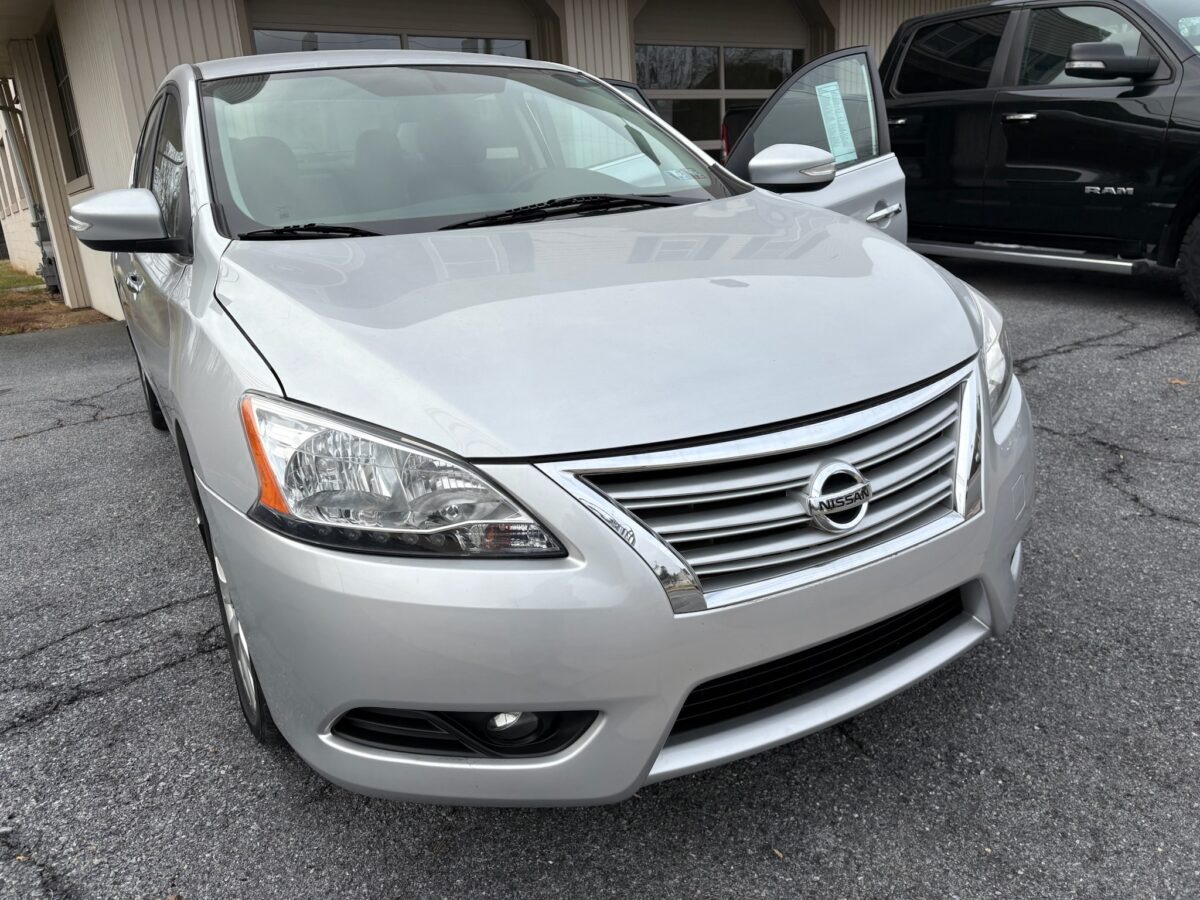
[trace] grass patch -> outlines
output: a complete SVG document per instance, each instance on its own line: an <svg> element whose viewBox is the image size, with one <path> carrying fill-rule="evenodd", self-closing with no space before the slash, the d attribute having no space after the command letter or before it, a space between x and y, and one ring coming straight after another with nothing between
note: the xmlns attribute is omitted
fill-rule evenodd
<svg viewBox="0 0 1200 900"><path fill-rule="evenodd" d="M76 325L110 321L108 317L92 309L71 310L58 297L51 296L42 285L41 279L27 275L14 269L8 261L0 261L0 335L5 335L61 328Z"/></svg>
<svg viewBox="0 0 1200 900"><path fill-rule="evenodd" d="M0 290L6 290L17 287L33 286L42 284L42 280L37 276L29 275L14 268L9 260L0 261Z"/></svg>

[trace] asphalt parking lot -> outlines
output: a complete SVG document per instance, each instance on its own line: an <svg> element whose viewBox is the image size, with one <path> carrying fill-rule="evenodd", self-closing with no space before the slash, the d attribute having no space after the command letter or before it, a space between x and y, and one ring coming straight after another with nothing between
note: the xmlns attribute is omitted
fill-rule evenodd
<svg viewBox="0 0 1200 900"><path fill-rule="evenodd" d="M6 897L232 897L553 896L1173 897L1200 895L1200 325L1165 278L1124 279L1019 268L954 265L1002 307L1039 433L1039 496L1017 626L1001 640L990 642L909 692L842 725L756 758L647 788L623 805L599 808L514 810L425 807L358 797L325 783L288 751L266 751L254 743L240 719L207 570L172 443L149 426L124 328L115 323L0 339L0 895Z"/></svg>

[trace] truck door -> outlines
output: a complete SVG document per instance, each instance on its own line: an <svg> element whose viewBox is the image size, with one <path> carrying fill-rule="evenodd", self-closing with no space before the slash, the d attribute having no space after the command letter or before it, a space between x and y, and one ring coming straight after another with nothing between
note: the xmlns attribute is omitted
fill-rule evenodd
<svg viewBox="0 0 1200 900"><path fill-rule="evenodd" d="M1040 3L1021 14L1011 85L998 92L994 108L986 190L987 227L1001 240L1038 246L1137 252L1140 236L1159 230L1146 217L1155 215L1155 190L1160 181L1167 127L1177 84L1167 49L1138 17L1118 3ZM1116 43L1127 56L1157 57L1160 64L1151 78L1096 80L1074 76L1066 70L1071 46L1082 43Z"/></svg>
<svg viewBox="0 0 1200 900"><path fill-rule="evenodd" d="M898 61L889 65L887 110L891 141L906 176L911 236L915 239L966 242L983 223L984 180L993 105L1008 46L1012 39L1013 13L975 11L968 14L958 13L918 23L898 50Z"/></svg>

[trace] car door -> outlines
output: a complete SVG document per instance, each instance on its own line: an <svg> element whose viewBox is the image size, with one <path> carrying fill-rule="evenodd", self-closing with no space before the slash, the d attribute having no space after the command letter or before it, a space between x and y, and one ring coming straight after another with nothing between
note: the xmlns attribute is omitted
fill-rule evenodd
<svg viewBox="0 0 1200 900"><path fill-rule="evenodd" d="M825 55L798 69L763 105L729 151L727 168L749 182L749 162L755 155L770 146L783 143L809 145L831 152L836 160L837 174L830 184L790 195L797 199L834 210L876 225L903 242L907 237L903 173L890 147L884 116L883 95L875 62L868 47L856 47Z"/></svg>
<svg viewBox="0 0 1200 900"><path fill-rule="evenodd" d="M129 255L124 282L127 315L142 365L164 410L174 407L169 378L171 323L171 297L186 293L191 273L191 258L179 254L138 252ZM152 151L146 165L146 186L154 195L162 211L165 229L170 238L184 238L190 247L191 225L191 203L183 147L181 106L178 97L172 89L162 94L160 118Z"/></svg>
<svg viewBox="0 0 1200 900"><path fill-rule="evenodd" d="M998 93L994 110L986 192L987 224L1000 240L1054 247L1137 252L1139 236L1159 230L1145 217L1161 214L1153 200L1161 175L1167 127L1177 86L1169 51L1128 7L1103 0L1063 3L1037 3L1022 13L1013 84ZM1074 43L1117 43L1130 56L1154 56L1160 60L1157 72L1147 80L1088 80L1066 73L1067 54Z"/></svg>
<svg viewBox="0 0 1200 900"><path fill-rule="evenodd" d="M915 22L889 55L886 79L888 124L892 145L905 173L910 235L913 239L969 241L972 231L983 226L984 184L993 104L1003 73L1007 50L1012 41L1013 13L1009 11L975 11L968 14L958 13Z"/></svg>

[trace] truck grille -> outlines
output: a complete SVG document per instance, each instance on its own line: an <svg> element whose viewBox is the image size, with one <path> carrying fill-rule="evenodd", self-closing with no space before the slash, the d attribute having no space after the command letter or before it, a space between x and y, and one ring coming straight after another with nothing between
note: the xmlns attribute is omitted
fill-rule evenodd
<svg viewBox="0 0 1200 900"><path fill-rule="evenodd" d="M698 686L691 692L673 726L672 735L723 722L742 715L763 710L797 698L879 662L958 617L963 611L960 590L954 590L910 609L854 632L788 656L713 679Z"/></svg>
<svg viewBox="0 0 1200 900"><path fill-rule="evenodd" d="M946 515L954 508L954 472L962 398L960 383L947 391L857 433L843 435L827 443L698 464L579 474L665 542L690 566L706 594L794 573L882 544ZM817 468L832 459L852 463L870 482L873 494L864 520L849 533L832 534L812 524L800 495Z"/></svg>

